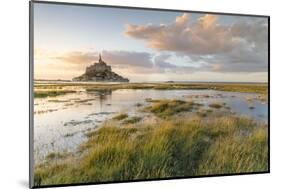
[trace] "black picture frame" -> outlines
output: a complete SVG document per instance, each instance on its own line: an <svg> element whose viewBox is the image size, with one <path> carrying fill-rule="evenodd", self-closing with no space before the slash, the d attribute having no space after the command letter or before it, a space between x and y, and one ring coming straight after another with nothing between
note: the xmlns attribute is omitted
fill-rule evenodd
<svg viewBox="0 0 281 189"><path fill-rule="evenodd" d="M96 4L74 3L65 2L45 1L35 1L31 0L33 1L29 1L29 188L38 188L61 187L71 186L92 185L102 184L123 183L136 182L149 181L172 180L177 179L200 178L210 177L233 176L246 175L259 174L263 174L270 173L270 15L243 14L239 13L212 12L210 11L194 11L190 10L170 9L155 8L139 7L123 6L107 5ZM98 182L80 183L58 184L54 185L34 186L33 179L34 179L33 170L34 166L33 164L34 160L33 155L33 126L34 128L33 117L34 95L33 96L34 76L33 68L34 66L34 18L34 13L33 9L34 4L51 4L55 5L78 6L96 7L111 8L123 9L144 10L163 11L172 12L201 13L206 14L227 15L236 16L259 17L266 18L268 22L268 170L259 172L253 172L226 174L202 175L192 176L174 177L168 178L146 179L118 181Z"/></svg>

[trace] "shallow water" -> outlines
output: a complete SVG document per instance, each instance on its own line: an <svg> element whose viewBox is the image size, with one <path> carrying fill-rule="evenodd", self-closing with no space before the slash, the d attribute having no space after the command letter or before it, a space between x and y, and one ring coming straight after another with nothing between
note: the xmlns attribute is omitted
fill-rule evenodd
<svg viewBox="0 0 281 189"><path fill-rule="evenodd" d="M144 89L136 90L132 89L108 90L89 92L75 88L79 92L50 98L35 98L34 103L34 143L35 163L41 162L48 153L53 152L75 152L79 144L86 140L85 133L90 130L98 128L102 122L122 112L132 115L139 115L140 113L136 104L140 103L144 105L148 104L145 100L146 98L159 99L182 99L186 100L191 99L207 106L211 103L216 102L226 103L226 106L230 107L230 111L240 115L247 116L261 122L267 122L268 115L268 104L257 99L258 95L250 93L226 92L211 90L164 90ZM255 108L250 110L250 106Z"/></svg>

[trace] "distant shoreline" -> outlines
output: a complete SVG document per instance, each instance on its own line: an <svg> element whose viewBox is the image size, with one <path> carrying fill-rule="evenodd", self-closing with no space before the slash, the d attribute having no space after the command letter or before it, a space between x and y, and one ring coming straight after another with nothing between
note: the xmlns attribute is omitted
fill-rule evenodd
<svg viewBox="0 0 281 189"><path fill-rule="evenodd" d="M46 81L41 82L34 82L35 92L35 96L43 95L44 96L48 96L45 89L48 89L48 87L52 87L53 91L47 92L52 94L50 95L56 95L59 93L65 94L65 90L71 92L76 92L71 89L67 89L67 87L84 87L86 91L106 90L129 89L144 89L167 90L188 90L192 89L201 90L215 90L237 92L251 92L263 94L268 94L268 83L213 83L209 82L195 83L196 82L178 83L165 82L159 83L127 83L110 82L106 83L102 82L62 82L52 81L54 82Z"/></svg>
<svg viewBox="0 0 281 189"><path fill-rule="evenodd" d="M194 84L198 83L199 84L236 84L268 84L268 82L238 82L234 81L232 82L212 81L142 81L138 82L129 82L127 83L134 84L139 84L160 83L171 83L169 84L175 83L179 83L186 84L190 83ZM67 82L68 83L78 84L81 83L86 84L84 83L93 84L115 84L113 83L119 84L124 82L103 82L85 81L80 81L82 82L76 81L59 79L55 80L41 79L34 79L34 82L38 82L59 83Z"/></svg>

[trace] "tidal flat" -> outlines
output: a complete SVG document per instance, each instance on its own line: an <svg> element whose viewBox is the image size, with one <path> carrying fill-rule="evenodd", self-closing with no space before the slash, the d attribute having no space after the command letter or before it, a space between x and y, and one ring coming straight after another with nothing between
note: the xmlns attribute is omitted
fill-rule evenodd
<svg viewBox="0 0 281 189"><path fill-rule="evenodd" d="M267 84L185 83L80 83L65 83L35 83L34 90L34 148L35 170L35 185L40 186L54 184L63 184L89 182L98 182L177 177L254 172L268 171L268 88Z"/></svg>

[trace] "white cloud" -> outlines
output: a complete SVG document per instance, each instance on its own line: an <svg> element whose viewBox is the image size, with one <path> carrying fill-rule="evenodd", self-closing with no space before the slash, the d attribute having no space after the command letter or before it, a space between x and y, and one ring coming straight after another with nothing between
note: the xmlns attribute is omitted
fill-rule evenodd
<svg viewBox="0 0 281 189"><path fill-rule="evenodd" d="M216 71L243 72L267 71L268 47L268 27L266 18L248 18L247 21L240 21L238 17L235 22L230 25L219 25L219 16L213 15L206 15L199 17L196 21L191 22L188 14L186 14L176 17L175 22L165 25L139 25L127 24L125 28L125 35L137 39L144 40L150 48L160 51L166 51L173 52L181 56L187 56L192 59L195 63L198 61L206 63L206 67L201 69L206 69L215 67L211 64L216 64Z"/></svg>

